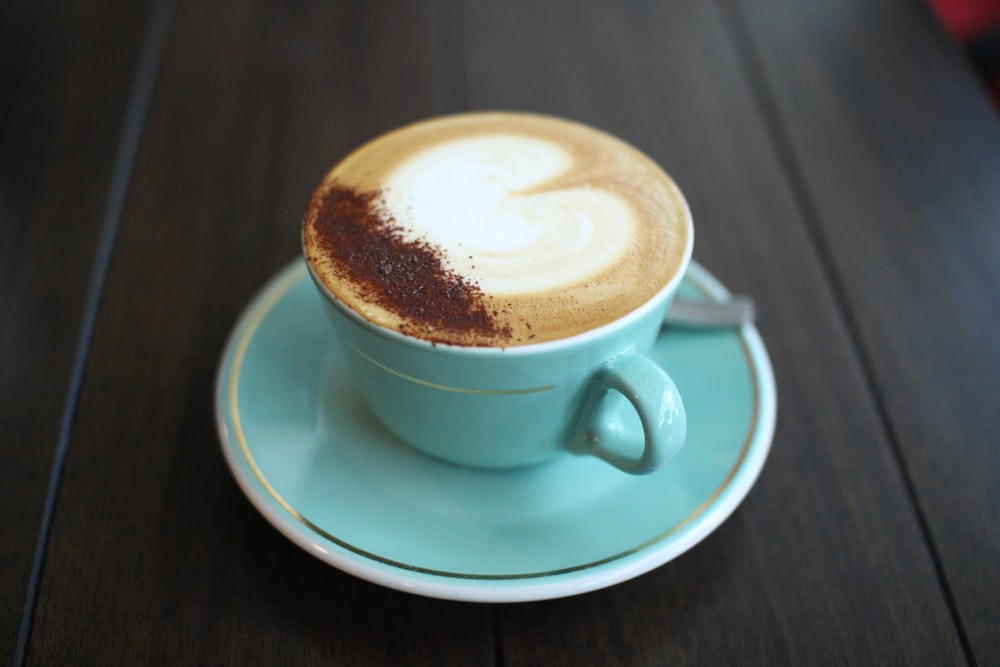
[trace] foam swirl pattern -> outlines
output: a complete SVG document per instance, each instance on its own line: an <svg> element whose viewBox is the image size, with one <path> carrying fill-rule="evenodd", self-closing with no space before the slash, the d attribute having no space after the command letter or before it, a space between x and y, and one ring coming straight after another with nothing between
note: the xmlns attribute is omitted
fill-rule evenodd
<svg viewBox="0 0 1000 667"><path fill-rule="evenodd" d="M484 292L499 297L514 297L541 293L588 283L609 270L626 256L640 220L627 202L609 192L585 187L535 191L531 190L572 170L574 158L557 143L533 137L495 134L481 137L457 139L429 149L402 164L387 180L384 198L391 211L405 212L404 225L412 236L425 239L442 250L450 267L475 281Z"/></svg>

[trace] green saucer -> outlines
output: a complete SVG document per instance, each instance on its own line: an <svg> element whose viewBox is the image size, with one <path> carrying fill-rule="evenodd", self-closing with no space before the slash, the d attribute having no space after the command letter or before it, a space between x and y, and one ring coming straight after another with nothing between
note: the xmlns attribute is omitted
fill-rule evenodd
<svg viewBox="0 0 1000 667"><path fill-rule="evenodd" d="M767 457L775 425L776 401L773 376L767 353L755 328L704 330L672 328L663 332L652 357L670 372L682 394L688 414L688 439L684 449L661 470L641 478L625 474L596 459L569 454L541 467L501 472L468 469L432 459L403 444L381 426L359 397L303 261L297 259L268 283L243 314L226 347L218 373L215 406L223 453L244 493L268 521L299 546L336 568L381 585L430 597L485 602L525 601L567 596L605 587L644 573L671 560L701 541L733 512L752 487ZM692 263L681 289L684 295L723 300L728 292L702 267Z"/></svg>

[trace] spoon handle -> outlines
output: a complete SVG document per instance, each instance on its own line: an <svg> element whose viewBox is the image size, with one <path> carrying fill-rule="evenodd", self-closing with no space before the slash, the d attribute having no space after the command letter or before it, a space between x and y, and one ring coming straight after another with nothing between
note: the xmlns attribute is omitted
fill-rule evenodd
<svg viewBox="0 0 1000 667"><path fill-rule="evenodd" d="M751 297L740 295L732 295L728 301L721 302L693 300L679 296L675 298L667 312L664 323L673 326L698 327L703 328L739 326L752 323L755 317L755 305Z"/></svg>

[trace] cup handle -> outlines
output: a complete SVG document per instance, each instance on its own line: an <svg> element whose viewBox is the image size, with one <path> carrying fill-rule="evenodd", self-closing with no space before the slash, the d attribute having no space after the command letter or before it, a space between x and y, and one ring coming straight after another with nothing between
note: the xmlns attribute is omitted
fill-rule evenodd
<svg viewBox="0 0 1000 667"><path fill-rule="evenodd" d="M669 375L652 360L635 352L628 352L611 360L592 377L585 391L571 448L577 452L593 455L630 474L645 474L655 471L678 452L684 444L687 430L686 416L679 392ZM611 425L609 391L617 391L630 402L642 424L643 442L637 442ZM641 443L642 452L637 456L626 454L638 450Z"/></svg>

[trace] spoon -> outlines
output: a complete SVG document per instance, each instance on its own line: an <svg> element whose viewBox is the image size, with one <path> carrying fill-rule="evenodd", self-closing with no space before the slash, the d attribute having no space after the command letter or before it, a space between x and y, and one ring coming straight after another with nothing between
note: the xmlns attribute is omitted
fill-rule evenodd
<svg viewBox="0 0 1000 667"><path fill-rule="evenodd" d="M720 302L695 300L678 296L673 301L664 319L665 324L672 326L679 326L697 328L728 327L737 326L753 323L755 315L755 305L751 297L740 295L732 295L726 302Z"/></svg>

